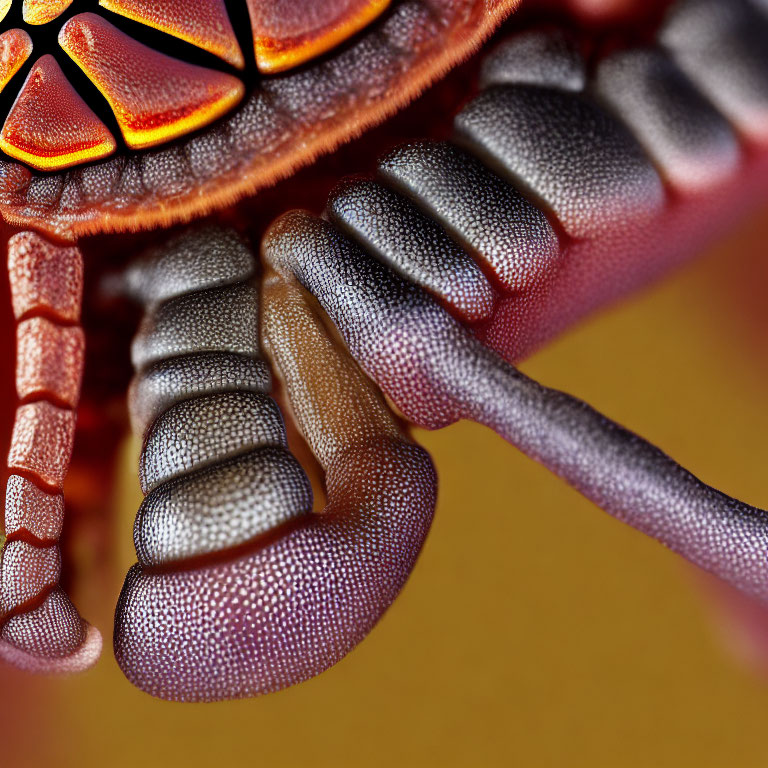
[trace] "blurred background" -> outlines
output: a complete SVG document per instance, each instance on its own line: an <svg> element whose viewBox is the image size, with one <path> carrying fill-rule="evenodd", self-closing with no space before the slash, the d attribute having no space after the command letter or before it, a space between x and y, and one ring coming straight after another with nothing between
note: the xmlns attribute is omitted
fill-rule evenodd
<svg viewBox="0 0 768 768"><path fill-rule="evenodd" d="M118 511L109 570L99 572L99 583L73 592L80 609L105 631L105 655L93 671L72 679L30 678L7 669L0 670L1 765L9 768L113 766L423 766L765 766L768 762L768 677L760 669L759 649L732 619L736 604L726 594L713 604L711 584L659 545L612 520L484 428L461 423L441 432L415 435L433 455L440 477L440 498L432 533L406 590L370 637L338 666L311 682L262 699L210 705L180 705L156 701L130 686L118 670L110 650L111 612L127 568L133 561L131 530L139 499L135 444L124 445L113 500ZM545 384L565 389L650 439L707 482L758 506L768 507L768 409L766 405L768 302L767 220L759 215L668 281L582 325L526 362L522 369Z"/></svg>

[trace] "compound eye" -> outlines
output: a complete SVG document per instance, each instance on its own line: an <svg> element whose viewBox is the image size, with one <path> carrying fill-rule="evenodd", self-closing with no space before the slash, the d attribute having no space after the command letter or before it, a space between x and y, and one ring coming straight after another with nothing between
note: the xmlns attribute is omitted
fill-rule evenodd
<svg viewBox="0 0 768 768"><path fill-rule="evenodd" d="M245 68L245 59L239 46L223 0L197 0L192 15L187 4L182 0L99 0L99 5L105 9L173 36L215 55L238 69Z"/></svg>
<svg viewBox="0 0 768 768"><path fill-rule="evenodd" d="M0 147L7 154L40 170L56 170L109 156L116 149L116 142L109 130L77 93L64 75L53 56L45 55L35 63L12 108L0 133Z"/></svg>
<svg viewBox="0 0 768 768"><path fill-rule="evenodd" d="M233 76L180 61L141 44L95 14L85 13L72 18L63 26L59 35L59 44L97 87L112 108L126 143L132 149L140 149L164 143L207 125L227 112L241 100L244 94L243 82Z"/></svg>
<svg viewBox="0 0 768 768"><path fill-rule="evenodd" d="M271 184L379 122L417 96L430 82L472 52L517 5L519 0L441 0L433 10L430 0L96 0L87 4L61 0L0 0L0 212L4 220L69 239L98 232L145 229L191 218L232 203Z"/></svg>
<svg viewBox="0 0 768 768"><path fill-rule="evenodd" d="M31 39L25 31L18 29L10 29L0 35L0 92L6 86L23 65L32 53L33 47Z"/></svg>

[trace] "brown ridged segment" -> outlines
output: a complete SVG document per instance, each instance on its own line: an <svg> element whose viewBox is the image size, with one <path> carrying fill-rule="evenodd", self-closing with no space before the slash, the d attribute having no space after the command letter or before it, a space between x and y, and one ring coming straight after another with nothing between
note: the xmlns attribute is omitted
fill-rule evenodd
<svg viewBox="0 0 768 768"><path fill-rule="evenodd" d="M60 538L64 516L64 496L60 493L49 493L41 489L30 480L18 475L11 475L7 484L5 502L5 535L10 538L25 531L40 541L54 541Z"/></svg>
<svg viewBox="0 0 768 768"><path fill-rule="evenodd" d="M17 394L20 399L47 397L70 408L75 408L79 398L85 346L85 340L82 328L75 326L61 326L43 317L33 317L19 323L17 327L17 348L16 381Z"/></svg>
<svg viewBox="0 0 768 768"><path fill-rule="evenodd" d="M77 249L56 247L35 232L21 232L9 239L8 267L13 311L17 320L32 313L42 313L51 314L64 323L73 323L79 321L81 296L83 287L83 268L81 256Z"/></svg>
<svg viewBox="0 0 768 768"><path fill-rule="evenodd" d="M11 470L28 472L50 487L61 489L67 471L74 441L75 415L73 411L57 407L44 401L19 406L17 409L8 461Z"/></svg>
<svg viewBox="0 0 768 768"><path fill-rule="evenodd" d="M64 517L64 499L61 490L71 456L84 353L84 334L78 323L84 274L81 255L76 248L58 247L27 231L9 239L8 265L14 312L18 320L16 384L19 397L25 401L17 408L8 461L11 472L6 489L4 528L6 537L0 556L0 659L22 669L43 673L68 673L84 670L96 662L101 650L101 635L83 619L59 584L61 572L61 556L58 544Z"/></svg>

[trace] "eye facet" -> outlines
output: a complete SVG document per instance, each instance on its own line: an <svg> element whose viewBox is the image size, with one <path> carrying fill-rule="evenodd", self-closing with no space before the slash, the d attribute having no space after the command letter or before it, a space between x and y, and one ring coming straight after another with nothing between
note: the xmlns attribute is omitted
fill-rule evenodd
<svg viewBox="0 0 768 768"><path fill-rule="evenodd" d="M44 25L58 18L71 4L73 0L24 0L22 8L23 21L31 25Z"/></svg>
<svg viewBox="0 0 768 768"><path fill-rule="evenodd" d="M242 99L245 90L242 82L235 77L174 59L137 42L95 14L85 13L72 18L63 26L59 35L60 45L98 88L110 104L128 146L133 149L140 149L167 142L204 126L227 112Z"/></svg>
<svg viewBox="0 0 768 768"><path fill-rule="evenodd" d="M10 29L0 35L0 92L7 85L31 54L33 49L32 40L24 30L16 29Z"/></svg>
<svg viewBox="0 0 768 768"><path fill-rule="evenodd" d="M329 50L353 35L380 15L390 5L390 0L328 0L324 2L287 0L247 0L252 22L256 62L259 70L265 73L274 73L293 68Z"/></svg>
<svg viewBox="0 0 768 768"><path fill-rule="evenodd" d="M99 0L99 6L115 13L171 35L207 51L217 56L238 69L245 68L245 60L239 46L223 0L196 0L194 10L191 14L189 6L182 0Z"/></svg>
<svg viewBox="0 0 768 768"><path fill-rule="evenodd" d="M27 163L38 170L52 171L107 157L115 151L116 143L110 131L81 98L64 75L53 56L46 54L36 62L21 90L0 132L0 147L9 156Z"/></svg>
<svg viewBox="0 0 768 768"><path fill-rule="evenodd" d="M0 156L0 212L8 220L71 239L88 233L147 228L189 218L233 202L272 183L395 112L458 61L469 55L518 4L518 0L414 0L393 3L389 0L194 0L102 0L86 13L67 3L24 4L29 17L45 8L53 22L40 26L40 52L55 56L62 70L60 83L67 77L103 126L90 115L83 126L54 121L53 129L67 134L67 140L52 141L18 112L8 124L5 157ZM7 30L8 40L0 50L0 86L14 87L10 80L30 54L37 27L29 26L33 41L20 29ZM39 93L29 115L49 110L50 99ZM19 25L18 13L10 13L9 21ZM58 44L52 42L50 32L58 33Z"/></svg>

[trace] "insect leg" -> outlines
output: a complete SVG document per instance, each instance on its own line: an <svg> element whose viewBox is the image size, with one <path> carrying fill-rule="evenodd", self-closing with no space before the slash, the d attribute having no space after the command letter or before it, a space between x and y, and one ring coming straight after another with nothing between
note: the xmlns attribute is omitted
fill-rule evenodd
<svg viewBox="0 0 768 768"><path fill-rule="evenodd" d="M36 672L63 673L85 670L99 658L102 643L99 631L83 620L60 585L61 557L58 543L64 516L62 487L71 456L75 429L75 410L79 398L84 354L84 335L79 323L83 273L82 260L78 249L56 247L29 231L13 236L9 242L9 272L14 315L17 321L16 391L21 402L17 409L8 462L11 473L6 490L5 537L0 566L0 658L20 667Z"/></svg>
<svg viewBox="0 0 768 768"><path fill-rule="evenodd" d="M264 313L268 342L283 378L295 417L325 472L329 503L320 512L312 512L312 494L307 477L288 449L282 419L274 400L267 395L270 381L260 356L258 298L249 278L253 267L227 272L243 244L224 242L225 259L215 254L226 234L195 231L140 267L154 293L132 349L137 372L132 391L134 422L147 427L139 474L146 496L137 516L134 534L138 563L127 576L115 617L115 655L130 682L151 694L171 700L203 701L254 696L302 681L333 665L367 634L404 584L430 525L435 499L435 475L427 455L403 435L380 396L351 360L328 339L297 287L267 282ZM174 272L173 249L183 254L185 269Z"/></svg>

